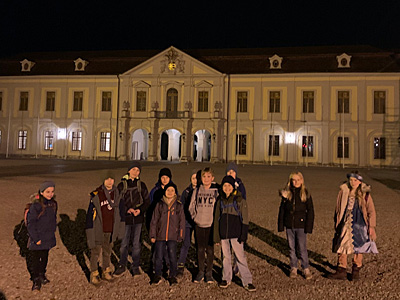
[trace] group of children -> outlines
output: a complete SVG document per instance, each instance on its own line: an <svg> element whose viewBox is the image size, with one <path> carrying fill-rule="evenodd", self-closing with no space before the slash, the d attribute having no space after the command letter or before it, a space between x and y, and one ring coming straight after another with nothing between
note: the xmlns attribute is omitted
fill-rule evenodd
<svg viewBox="0 0 400 300"><path fill-rule="evenodd" d="M244 289L255 292L243 245L247 241L249 222L245 188L243 182L237 177L238 169L236 163L229 163L221 184L215 183L213 170L208 167L201 170L193 170L190 176L190 184L179 197L177 186L173 183L171 169L165 168L160 170L159 179L149 194L146 184L140 180L141 164L136 161L129 166L128 171L119 184L115 186L115 176L108 172L104 175L102 184L90 194L90 202L86 219L87 244L90 250L90 282L95 285L99 284L102 278L109 281L124 274L127 269L129 248L132 245L130 270L133 276L141 274L140 265L141 238L142 226L145 222L152 245L152 262L153 274L151 284L158 285L162 280L163 263L169 268L169 283L174 286L183 275L184 269L193 231L195 232L197 250L198 272L194 279L195 283L203 282L214 283L212 274L214 255L214 244L220 244L222 252L222 281L218 283L219 287L226 288L231 284L233 275L239 273ZM376 215L369 187L356 171L347 175L348 181L342 185L338 196L335 220L336 231L333 250L338 254L338 269L327 277L334 279L346 279L347 254L354 254L352 273L352 280L359 279L359 271L362 265L362 253L377 253L375 242ZM278 232L285 229L290 251L290 279L298 276L298 255L305 279L313 278L309 267L306 240L307 234L313 233L314 213L312 198L305 185L303 175L299 172L292 172L289 177L287 185L280 191L281 201L278 218ZM33 286L32 290L39 291L41 286L49 282L45 275L49 250L55 246L57 203L54 198L55 183L46 180L40 187L27 213L27 227L29 235L29 244ZM111 268L112 243L121 238L120 259L115 269ZM102 253L101 274L98 266L99 254ZM178 258L176 245L181 242L182 246Z"/></svg>

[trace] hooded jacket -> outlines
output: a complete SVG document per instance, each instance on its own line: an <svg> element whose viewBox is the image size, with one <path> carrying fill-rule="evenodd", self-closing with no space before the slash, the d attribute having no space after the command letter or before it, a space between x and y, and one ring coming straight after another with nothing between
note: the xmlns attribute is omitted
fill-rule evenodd
<svg viewBox="0 0 400 300"><path fill-rule="evenodd" d="M158 241L182 241L185 233L185 217L182 204L177 197L168 205L164 196L161 201L158 202L153 213L150 225L150 238L154 238Z"/></svg>
<svg viewBox="0 0 400 300"><path fill-rule="evenodd" d="M103 242L103 222L101 208L101 201L105 201L107 199L105 193L103 189L103 184L97 188L97 189L90 193L91 198L87 212L86 219L86 233L88 248L93 249L97 245L101 245ZM114 242L117 238L122 239L124 235L125 231L124 212L124 206L120 199L118 190L114 186L114 203L110 203L114 211L114 216L113 231L111 237L111 242Z"/></svg>
<svg viewBox="0 0 400 300"><path fill-rule="evenodd" d="M367 183L362 182L361 190L362 196L361 203L359 203L365 222L370 229L370 227L375 228L376 226L376 213L373 200L370 194L371 189L370 185L365 184ZM346 208L348 199L350 192L347 182L340 186L340 190L338 194L337 201L334 218L335 225L335 229L337 229L342 220L345 213Z"/></svg>

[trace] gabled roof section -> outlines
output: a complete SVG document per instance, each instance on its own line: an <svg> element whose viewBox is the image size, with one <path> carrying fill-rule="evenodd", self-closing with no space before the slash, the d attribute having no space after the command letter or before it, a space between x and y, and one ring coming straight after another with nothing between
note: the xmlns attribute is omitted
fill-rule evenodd
<svg viewBox="0 0 400 300"><path fill-rule="evenodd" d="M167 75L190 74L209 74L220 75L221 73L200 61L192 57L186 53L172 46L154 56L124 73L121 75L140 74L162 74Z"/></svg>

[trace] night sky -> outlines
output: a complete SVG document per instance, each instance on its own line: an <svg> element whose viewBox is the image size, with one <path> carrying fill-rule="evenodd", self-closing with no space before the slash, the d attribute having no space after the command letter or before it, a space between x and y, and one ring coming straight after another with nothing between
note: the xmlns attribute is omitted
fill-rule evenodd
<svg viewBox="0 0 400 300"><path fill-rule="evenodd" d="M203 48L244 48L331 45L370 45L387 49L400 48L400 1L376 1L375 5L351 1L319 1L317 7L310 1L273 1L280 4L271 4L267 1L245 1L237 4L233 1L228 2L215 0L211 2L199 1L145 1L141 2L133 1L123 4L117 0L102 3L83 0L78 1L0 0L0 55L4 56L23 52L46 51L157 49L162 50L172 45L180 49Z"/></svg>

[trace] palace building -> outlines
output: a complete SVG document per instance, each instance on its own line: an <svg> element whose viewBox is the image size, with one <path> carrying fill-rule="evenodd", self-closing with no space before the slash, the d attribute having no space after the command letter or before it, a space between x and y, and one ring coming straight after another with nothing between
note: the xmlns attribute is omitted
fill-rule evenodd
<svg viewBox="0 0 400 300"><path fill-rule="evenodd" d="M390 167L400 167L400 123L399 119L400 79L400 54L368 46L351 46L239 49L196 49L183 51L172 46L164 51L145 50L123 51L29 53L0 59L0 156L5 157L52 157L68 159L82 159L202 161L218 162L235 161L242 163Z"/></svg>

